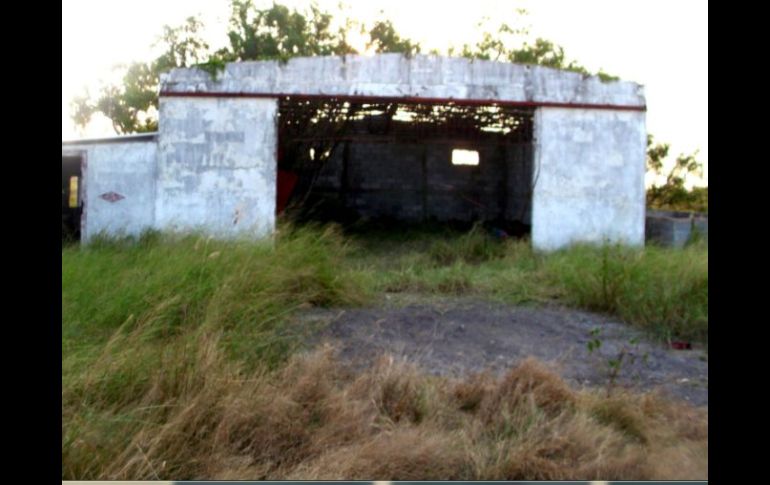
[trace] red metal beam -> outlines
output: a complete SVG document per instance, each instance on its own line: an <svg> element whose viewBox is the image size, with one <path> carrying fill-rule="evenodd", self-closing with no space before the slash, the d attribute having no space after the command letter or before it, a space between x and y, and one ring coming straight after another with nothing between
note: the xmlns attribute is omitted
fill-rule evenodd
<svg viewBox="0 0 770 485"><path fill-rule="evenodd" d="M346 95L322 94L263 93L225 92L181 92L161 91L160 97L192 97L215 98L276 98L290 97L296 99L337 99L346 101L370 103L386 102L447 104L451 103L459 105L482 106L496 105L517 107L549 107L579 109L592 109L630 111L646 111L646 105L642 106L617 105L609 104L569 103L522 101L512 101L489 99L470 99L438 98L407 96L398 97L388 96Z"/></svg>
<svg viewBox="0 0 770 485"><path fill-rule="evenodd" d="M380 136L372 135L368 136L360 135L347 136L343 135L335 137L334 136L304 137L289 137L289 142L299 142L328 141L351 141L365 143L402 143L406 144L411 143L448 144L456 145L459 143L477 143L487 145L525 145L531 142L516 140L509 141L505 139L483 138L476 139L460 138L421 138L386 135Z"/></svg>

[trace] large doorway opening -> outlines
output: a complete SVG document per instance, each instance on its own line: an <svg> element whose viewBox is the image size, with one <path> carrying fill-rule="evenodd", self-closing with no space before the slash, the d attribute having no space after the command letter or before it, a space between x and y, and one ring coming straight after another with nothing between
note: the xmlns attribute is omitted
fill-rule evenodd
<svg viewBox="0 0 770 485"><path fill-rule="evenodd" d="M81 236L81 222L83 207L82 164L82 156L62 156L62 241L66 242L79 241Z"/></svg>
<svg viewBox="0 0 770 485"><path fill-rule="evenodd" d="M289 96L279 99L277 212L302 220L334 221L348 224L363 220L421 223L433 222L469 225L480 222L489 222L515 235L528 234L531 226L531 206L533 182L533 109L495 104L480 105L457 102L422 102L397 99Z"/></svg>

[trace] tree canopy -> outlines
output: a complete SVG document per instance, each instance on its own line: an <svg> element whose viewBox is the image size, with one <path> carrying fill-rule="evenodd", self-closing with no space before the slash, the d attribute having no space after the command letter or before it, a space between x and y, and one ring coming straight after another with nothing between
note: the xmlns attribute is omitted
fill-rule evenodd
<svg viewBox="0 0 770 485"><path fill-rule="evenodd" d="M420 44L400 34L390 19L381 19L368 26L350 18L341 7L334 15L312 4L305 12L276 3L261 9L255 6L253 0L231 0L227 36L229 44L214 51L201 37L203 24L200 19L191 16L180 27L165 26L156 44L164 47L162 54L150 62L140 62L118 67L125 71L121 84L102 86L96 96L86 93L72 100L72 119L78 126L85 127L97 112L110 119L117 134L157 131L158 90L160 74L174 68L196 66L215 74L228 62L255 60L278 60L284 62L293 57L357 54L357 50L349 43L349 36L357 30L368 37L366 48L378 53L401 53L411 56L421 51ZM533 44L516 45L516 36L526 34L526 28L515 28L504 23L491 33L488 28L474 46L464 45L460 55L470 58L535 64L588 74L588 70L574 61L567 62L563 47L538 37ZM605 80L616 79L600 71L598 75ZM455 56L455 48L449 47L445 54ZM517 10L520 16L527 15L525 10ZM335 16L343 21L334 23Z"/></svg>
<svg viewBox="0 0 770 485"><path fill-rule="evenodd" d="M708 212L708 187L695 187L689 191L686 187L687 177L693 175L702 176L702 163L697 160L697 151L690 154L681 154L676 158L672 167L667 173L664 169L664 161L669 155L670 147L669 143L655 143L652 135L647 136L647 171L658 177L664 177L664 183L654 183L647 191L647 206L656 209L681 210L689 210L701 212Z"/></svg>
<svg viewBox="0 0 770 485"><path fill-rule="evenodd" d="M229 62L256 60L276 60L284 62L293 57L357 54L357 50L349 42L349 36L357 31L367 37L366 49L378 53L400 53L411 56L421 51L420 44L400 34L391 20L383 18L368 26L350 18L342 7L335 13L324 11L314 4L304 12L276 3L260 10L252 0L231 0L226 45L214 51L202 38L203 22L192 16L176 27L165 26L154 46L162 46L162 53L149 62L140 62L115 67L124 71L121 83L100 86L97 96L87 92L72 99L72 119L78 126L86 127L94 114L99 113L110 119L116 134L124 134L157 131L159 75L174 68L196 66L215 74ZM450 56L459 55L466 58L532 64L568 70L588 75L590 71L574 60L568 60L563 47L543 38L528 39L529 29L502 23L497 27L491 26L488 18L478 24L482 38L472 45L464 44L458 53L453 45L443 53ZM663 162L669 154L669 144L655 143L649 135L647 155L648 171L666 179L664 183L653 185L648 191L648 206L657 208L707 210L708 188L687 191L685 184L687 177L700 171L703 165L696 160L696 153L679 156L668 173L663 173ZM600 70L596 73L604 82L619 79ZM521 20L528 14L520 8L517 12ZM439 50L433 49L432 54L443 54Z"/></svg>

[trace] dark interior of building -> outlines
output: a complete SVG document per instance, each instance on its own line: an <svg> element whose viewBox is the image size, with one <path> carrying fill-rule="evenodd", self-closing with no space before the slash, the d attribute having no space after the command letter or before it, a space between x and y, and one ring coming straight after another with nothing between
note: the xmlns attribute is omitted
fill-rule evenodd
<svg viewBox="0 0 770 485"><path fill-rule="evenodd" d="M278 212L300 220L334 221L346 224L367 220L419 223L432 222L467 225L477 222L490 222L514 235L529 233L533 179L532 128L533 110L528 108L486 105L441 104L398 100L286 97L279 103Z"/></svg>
<svg viewBox="0 0 770 485"><path fill-rule="evenodd" d="M81 217L82 213L81 178L81 168L82 162L81 157L63 157L62 158L62 241L80 240Z"/></svg>

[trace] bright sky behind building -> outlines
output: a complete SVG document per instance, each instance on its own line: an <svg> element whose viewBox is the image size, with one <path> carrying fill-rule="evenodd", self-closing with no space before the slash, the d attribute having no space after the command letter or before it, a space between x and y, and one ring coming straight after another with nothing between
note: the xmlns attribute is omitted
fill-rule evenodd
<svg viewBox="0 0 770 485"><path fill-rule="evenodd" d="M444 52L450 45L475 44L483 31L477 23L489 17L488 29L496 28L501 22L529 27L532 38L543 37L563 46L568 60L575 60L594 72L601 69L622 79L644 84L647 101L647 129L657 140L671 143L671 155L699 150L698 159L704 162L704 180L708 180L708 10L707 0L440 0L345 0L349 16L369 25L376 19L384 17L392 20L399 33L420 43L425 53L434 48ZM199 15L206 26L205 37L213 49L226 44L226 26L229 16L229 0L64 0L62 6L62 138L114 135L111 125L106 119L96 118L85 130L76 128L70 118L70 100L88 87L95 94L101 80L117 80L112 68L115 64L149 60L158 53L150 47L160 34L164 24L179 25L189 16ZM338 0L316 0L323 9L336 12ZM311 3L307 0L283 0L278 2L302 9ZM525 8L529 14L523 18L516 14L516 8ZM272 2L256 0L257 5L267 6Z"/></svg>

